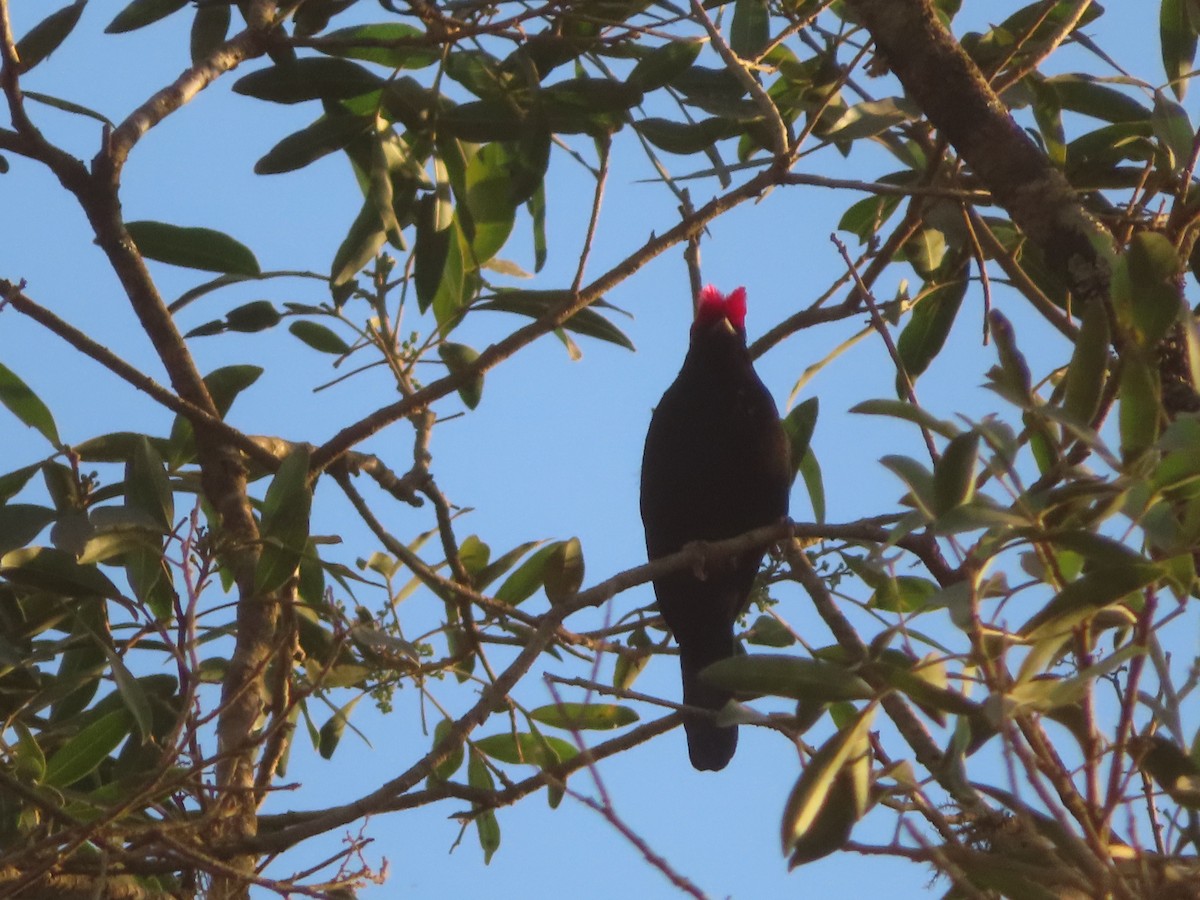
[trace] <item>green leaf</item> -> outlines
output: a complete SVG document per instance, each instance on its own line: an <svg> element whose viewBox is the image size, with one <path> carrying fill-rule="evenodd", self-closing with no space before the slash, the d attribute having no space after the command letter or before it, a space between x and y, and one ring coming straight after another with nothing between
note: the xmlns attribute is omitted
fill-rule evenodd
<svg viewBox="0 0 1200 900"><path fill-rule="evenodd" d="M321 728L319 732L318 750L323 759L331 759L348 723L350 714L361 698L359 695L334 712Z"/></svg>
<svg viewBox="0 0 1200 900"><path fill-rule="evenodd" d="M164 559L160 541L156 546L135 546L124 554L126 576L137 599L148 608L157 619L167 621L172 619L176 597Z"/></svg>
<svg viewBox="0 0 1200 900"><path fill-rule="evenodd" d="M767 0L736 0L730 32L729 42L730 48L741 58L747 60L757 60L770 41L770 13Z"/></svg>
<svg viewBox="0 0 1200 900"><path fill-rule="evenodd" d="M53 548L39 547L23 547L0 556L0 576L15 584L73 597L103 597L111 599L120 599L122 595L113 583L93 565L80 565L71 554Z"/></svg>
<svg viewBox="0 0 1200 900"><path fill-rule="evenodd" d="M379 90L384 86L384 80L360 65L341 59L317 57L305 57L248 74L233 84L233 92L261 100L289 104L318 99L330 101L348 99Z"/></svg>
<svg viewBox="0 0 1200 900"><path fill-rule="evenodd" d="M126 222L126 229L143 257L177 266L237 275L256 276L260 274L259 264L252 251L244 245L224 233L207 228L185 227L154 221Z"/></svg>
<svg viewBox="0 0 1200 900"><path fill-rule="evenodd" d="M400 23L381 23L354 26L336 30L323 35L317 49L331 56L353 58L376 63L392 69L419 69L431 65L440 58L440 54L429 41L426 33L412 26Z"/></svg>
<svg viewBox="0 0 1200 900"><path fill-rule="evenodd" d="M147 439L142 435L126 465L125 472L125 496L127 505L131 508L146 513L157 525L163 533L169 533L174 527L174 508L173 495L162 458Z"/></svg>
<svg viewBox="0 0 1200 900"><path fill-rule="evenodd" d="M1065 379L1063 410L1080 425L1088 426L1099 410L1106 379L1109 356L1110 332L1107 308L1101 303L1094 303L1084 308L1080 330Z"/></svg>
<svg viewBox="0 0 1200 900"><path fill-rule="evenodd" d="M558 82L543 89L538 95L548 126L554 133L599 135L610 134L620 129L628 118L627 110L643 101L642 93L636 86L602 78L574 78Z"/></svg>
<svg viewBox="0 0 1200 900"><path fill-rule="evenodd" d="M928 579L910 575L890 575L871 584L876 589L869 600L869 606L891 612L916 613L927 609L931 600L938 592L938 586Z"/></svg>
<svg viewBox="0 0 1200 900"><path fill-rule="evenodd" d="M651 50L640 59L628 76L628 82L643 92L648 92L664 86L690 67L699 55L704 43L698 40L673 40Z"/></svg>
<svg viewBox="0 0 1200 900"><path fill-rule="evenodd" d="M492 857L500 845L500 829L494 813L491 809L475 813L474 819L481 847L484 852L484 864L489 864ZM495 790L495 784L487 764L482 754L472 749L468 759L468 783L470 787L490 792Z"/></svg>
<svg viewBox="0 0 1200 900"><path fill-rule="evenodd" d="M10 472L0 476L0 503L5 503L13 496L20 491L37 472L42 469L42 464L36 463Z"/></svg>
<svg viewBox="0 0 1200 900"><path fill-rule="evenodd" d="M342 149L374 127L371 118L341 114L323 116L304 128L285 137L255 163L254 172L261 175L282 173L300 169L328 154Z"/></svg>
<svg viewBox="0 0 1200 900"><path fill-rule="evenodd" d="M28 72L55 51L68 36L77 24L86 4L87 0L78 0L52 13L37 24L16 43L16 54L20 64L20 73Z"/></svg>
<svg viewBox="0 0 1200 900"><path fill-rule="evenodd" d="M899 477L909 489L912 500L924 513L931 516L934 508L933 475L923 464L909 457L894 455L887 455L881 458L881 463Z"/></svg>
<svg viewBox="0 0 1200 900"><path fill-rule="evenodd" d="M559 292L510 291L499 294L492 300L472 305L473 311L486 310L512 313L538 319L554 310L565 297ZM629 338L606 318L594 309L588 307L578 311L563 324L564 328L575 333L612 343L630 350L636 349Z"/></svg>
<svg viewBox="0 0 1200 900"><path fill-rule="evenodd" d="M869 794L869 759L864 754L848 762L834 776L816 814L802 833L792 835L788 849L789 869L823 858L843 848L850 837L854 826L865 811ZM803 795L796 797L796 809L804 811L809 800Z"/></svg>
<svg viewBox="0 0 1200 900"><path fill-rule="evenodd" d="M255 382L264 370L260 367L249 365L233 365L216 369L203 379L220 417L225 417L237 395ZM195 453L193 428L189 420L180 414L174 421L167 449L167 456L171 469L175 470L192 459Z"/></svg>
<svg viewBox="0 0 1200 900"><path fill-rule="evenodd" d="M349 353L351 348L344 340L327 326L308 320L296 320L288 328L289 332L311 348L321 352L342 356Z"/></svg>
<svg viewBox="0 0 1200 900"><path fill-rule="evenodd" d="M1133 237L1127 250L1114 269L1113 297L1119 320L1124 324L1131 324L1140 344L1148 348L1156 346L1179 318L1182 301L1179 281L1182 265L1174 246L1165 236L1152 232L1141 232Z"/></svg>
<svg viewBox="0 0 1200 900"><path fill-rule="evenodd" d="M556 544L548 544L535 552L505 580L494 596L497 601L514 606L518 605L531 596L544 584L547 562L551 554L555 552Z"/></svg>
<svg viewBox="0 0 1200 900"><path fill-rule="evenodd" d="M105 29L105 33L112 34L129 32L153 23L181 9L187 4L188 0L133 0L115 17Z"/></svg>
<svg viewBox="0 0 1200 900"><path fill-rule="evenodd" d="M544 705L529 712L530 717L543 724L567 730L609 730L627 726L639 720L638 714L631 708L614 704L586 703L568 703Z"/></svg>
<svg viewBox="0 0 1200 900"><path fill-rule="evenodd" d="M385 242L387 235L376 204L368 197L364 201L357 216L335 254L331 267L331 282L334 287L347 283L373 259Z"/></svg>
<svg viewBox="0 0 1200 900"><path fill-rule="evenodd" d="M1071 73L1051 77L1044 80L1054 89L1062 108L1108 122L1146 122L1152 113L1135 98L1097 81L1091 75Z"/></svg>
<svg viewBox="0 0 1200 900"><path fill-rule="evenodd" d="M480 738L472 742L475 749L493 758L509 764L527 764L547 768L569 760L576 756L578 752L573 745L559 738L532 733L517 733L506 732Z"/></svg>
<svg viewBox="0 0 1200 900"><path fill-rule="evenodd" d="M514 226L516 209L516 199L511 191L514 154L502 144L489 144L482 148L468 163L465 174L466 188L465 204L469 212L473 230L470 243L472 261L476 266L490 260L504 246Z"/></svg>
<svg viewBox="0 0 1200 900"><path fill-rule="evenodd" d="M119 655L101 639L96 639L106 656L119 694L126 708L133 718L143 743L153 736L153 716L149 699L141 683L130 672Z"/></svg>
<svg viewBox="0 0 1200 900"><path fill-rule="evenodd" d="M438 291L445 269L451 241L455 239L456 231L453 227L453 211L448 199L449 188L444 180L438 186L437 193L427 194L418 201L416 209L416 236L413 254L414 266L414 284L419 308L424 311L430 307Z"/></svg>
<svg viewBox="0 0 1200 900"><path fill-rule="evenodd" d="M782 648L794 645L797 640L793 632L772 615L762 614L755 619L744 638L746 642L753 645L777 648Z"/></svg>
<svg viewBox="0 0 1200 900"><path fill-rule="evenodd" d="M815 396L804 401L792 409L783 419L783 426L789 440L793 481L800 467L801 462L809 450L810 441L815 428L819 410L819 398Z"/></svg>
<svg viewBox="0 0 1200 900"><path fill-rule="evenodd" d="M1194 130L1185 109L1160 91L1155 92L1155 104L1151 120L1154 135L1171 154L1171 169L1175 172L1180 172L1190 159Z"/></svg>
<svg viewBox="0 0 1200 900"><path fill-rule="evenodd" d="M517 141L529 126L525 117L510 102L489 99L469 102L442 109L438 115L438 130L452 137L473 143L487 144L492 142Z"/></svg>
<svg viewBox="0 0 1200 900"><path fill-rule="evenodd" d="M649 662L652 642L644 629L636 627L627 640L630 651L619 653L615 662L612 685L619 690L629 690Z"/></svg>
<svg viewBox="0 0 1200 900"><path fill-rule="evenodd" d="M874 101L864 101L848 108L822 134L822 138L829 141L851 141L875 136L896 126L919 118L921 114L920 108L912 101L899 97L895 97Z"/></svg>
<svg viewBox="0 0 1200 900"><path fill-rule="evenodd" d="M799 472L804 482L809 496L814 518L817 523L824 523L826 511L825 506L825 496L821 471L817 458L810 448L801 461L799 468Z"/></svg>
<svg viewBox="0 0 1200 900"><path fill-rule="evenodd" d="M874 692L868 684L843 666L830 662L780 654L754 654L731 657L710 665L703 670L700 677L703 683L738 693L770 695L819 702L832 702L868 699L874 696Z"/></svg>
<svg viewBox="0 0 1200 900"><path fill-rule="evenodd" d="M947 251L946 235L939 228L923 228L905 243L904 252L907 259L919 275L926 279L932 279L945 259Z"/></svg>
<svg viewBox="0 0 1200 900"><path fill-rule="evenodd" d="M66 788L92 772L115 750L129 733L129 714L124 708L113 711L101 717L78 733L47 760L44 783L52 787Z"/></svg>
<svg viewBox="0 0 1200 900"><path fill-rule="evenodd" d="M49 409L31 389L13 372L0 363L0 402L24 424L37 430L55 447L59 447L61 443L53 417Z"/></svg>
<svg viewBox="0 0 1200 900"><path fill-rule="evenodd" d="M1193 68L1197 46L1197 34L1188 11L1189 0L1161 0L1159 26L1162 59L1168 82L1179 101L1183 99L1188 85L1188 75Z"/></svg>
<svg viewBox="0 0 1200 900"><path fill-rule="evenodd" d="M975 471L978 461L979 434L969 431L952 439L947 445L941 458L935 466L933 480L933 507L936 514L941 515L971 500L975 487Z"/></svg>
<svg viewBox="0 0 1200 900"><path fill-rule="evenodd" d="M846 209L838 223L838 229L852 233L858 236L860 243L865 243L871 239L887 221L899 206L902 197L898 195L869 196L856 202Z"/></svg>
<svg viewBox="0 0 1200 900"><path fill-rule="evenodd" d="M111 128L117 127L109 118L98 112L82 105L60 98L42 93L27 90L22 93L27 100L33 100L63 111L93 119Z"/></svg>
<svg viewBox="0 0 1200 900"><path fill-rule="evenodd" d="M478 571L472 571L472 582L476 589L482 591L513 566L522 556L542 543L541 541L529 541L521 544L489 563L485 563Z"/></svg>
<svg viewBox="0 0 1200 900"><path fill-rule="evenodd" d="M431 772L430 779L436 782L445 782L455 774L461 766L465 757L465 752L463 744L459 743L446 758L435 766ZM453 720L446 718L442 718L435 724L432 746L436 747L443 741L453 726Z"/></svg>
<svg viewBox="0 0 1200 900"><path fill-rule="evenodd" d="M223 3L206 3L198 6L193 21L190 36L190 53L193 64L201 62L226 40L231 22L231 6Z"/></svg>
<svg viewBox="0 0 1200 900"><path fill-rule="evenodd" d="M255 594L269 594L283 586L296 571L308 540L312 492L309 482L309 453L306 447L299 447L288 454L280 465L264 497L260 528L263 545L255 579Z"/></svg>
<svg viewBox="0 0 1200 900"><path fill-rule="evenodd" d="M1122 456L1128 460L1135 459L1152 446L1158 436L1162 410L1160 385L1157 370L1139 353L1127 352L1123 358L1119 395L1119 427Z"/></svg>
<svg viewBox="0 0 1200 900"><path fill-rule="evenodd" d="M807 849L797 864L812 856L811 847L806 847L806 839L828 827L828 820L823 811L848 804L854 821L866 811L869 786L862 777L869 747L868 736L875 709L873 704L857 715L853 721L828 740L811 758L793 789L785 806L781 832L783 851L788 854L797 847ZM850 793L833 790L840 776L852 778Z"/></svg>
<svg viewBox="0 0 1200 900"><path fill-rule="evenodd" d="M549 545L550 552L547 557L544 569L544 584L546 595L552 605L564 603L578 592L583 582L585 565L580 541L575 537Z"/></svg>
<svg viewBox="0 0 1200 900"><path fill-rule="evenodd" d="M900 651L888 650L878 659L867 664L864 671L891 687L903 693L940 721L942 712L957 715L971 715L979 712L979 706L961 693L947 687L945 670L941 665L912 659Z"/></svg>
<svg viewBox="0 0 1200 900"><path fill-rule="evenodd" d="M42 750L32 732L18 719L13 721L12 725L17 734L16 747L10 747L12 751L12 762L16 773L19 777L31 779L38 782L44 781L46 769L46 761Z"/></svg>
<svg viewBox="0 0 1200 900"><path fill-rule="evenodd" d="M968 272L965 265L953 280L933 286L917 305L910 319L897 340L897 352L909 379L914 383L927 368L943 347L966 293L968 282ZM902 398L908 395L901 385L898 375L897 393Z"/></svg>
<svg viewBox="0 0 1200 900"><path fill-rule="evenodd" d="M203 379L220 417L225 418L236 396L256 382L263 372L263 368L253 365L231 365L216 369Z"/></svg>
<svg viewBox="0 0 1200 900"><path fill-rule="evenodd" d="M544 266L547 259L548 249L546 234L546 211L545 188L543 181L537 188L527 204L527 208L530 216L535 258L534 272L540 272Z"/></svg>
<svg viewBox="0 0 1200 900"><path fill-rule="evenodd" d="M32 540L48 525L55 520L57 514L54 509L28 504L8 504L0 506L0 555L25 546Z"/></svg>
<svg viewBox="0 0 1200 900"><path fill-rule="evenodd" d="M1019 633L1033 641L1067 632L1105 607L1119 602L1130 594L1151 584L1163 576L1163 570L1159 565L1148 563L1125 563L1105 566L1088 572L1069 584L1019 629Z"/></svg>
<svg viewBox="0 0 1200 900"><path fill-rule="evenodd" d="M460 377L468 373L472 365L480 355L469 346L450 342L444 342L438 346L438 353L452 376ZM484 377L482 373L473 373L459 384L458 390L459 396L468 409L476 409L481 399Z"/></svg>
<svg viewBox="0 0 1200 900"><path fill-rule="evenodd" d="M469 288L472 282L468 277L467 261L464 257L465 238L456 213L452 226L442 275L431 302L432 311L443 335L449 333L457 323L460 312L467 302Z"/></svg>
<svg viewBox="0 0 1200 900"><path fill-rule="evenodd" d="M1024 83L1031 89L1034 99L1032 110L1047 156L1054 165L1061 167L1065 166L1067 158L1066 142L1062 119L1062 106L1054 86L1035 73L1027 77Z"/></svg>
<svg viewBox="0 0 1200 900"><path fill-rule="evenodd" d="M737 125L719 117L706 118L695 122L676 122L656 117L635 120L634 127L643 137L656 147L664 151L679 155L690 155L704 151L720 140L728 138L737 133Z"/></svg>
<svg viewBox="0 0 1200 900"><path fill-rule="evenodd" d="M227 313L225 319L225 327L230 331L245 333L254 333L268 329L279 323L282 317L280 313L270 301L264 300L257 300L236 307Z"/></svg>
<svg viewBox="0 0 1200 900"><path fill-rule="evenodd" d="M906 400L888 399L875 399L863 401L851 408L849 412L857 414L888 416L912 422L932 432L948 439L955 437L960 430L951 422L937 418L922 408L914 405Z"/></svg>

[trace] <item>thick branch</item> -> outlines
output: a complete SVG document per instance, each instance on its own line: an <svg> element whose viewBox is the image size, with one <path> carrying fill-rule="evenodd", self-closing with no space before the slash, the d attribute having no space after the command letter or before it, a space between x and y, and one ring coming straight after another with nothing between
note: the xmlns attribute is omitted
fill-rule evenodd
<svg viewBox="0 0 1200 900"><path fill-rule="evenodd" d="M995 93L982 73L937 17L931 0L846 0L871 33L879 50L907 91L988 188L995 200L1007 210L1016 224L1039 246L1049 266L1080 302L1107 302L1109 274L1108 266L1095 247L1111 244L1110 236L1084 211L1069 183L1013 119L1002 101Z"/></svg>

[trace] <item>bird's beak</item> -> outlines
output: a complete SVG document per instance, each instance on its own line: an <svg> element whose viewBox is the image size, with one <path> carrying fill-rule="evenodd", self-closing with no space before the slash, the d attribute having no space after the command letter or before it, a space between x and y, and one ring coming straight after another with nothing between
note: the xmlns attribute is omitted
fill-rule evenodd
<svg viewBox="0 0 1200 900"><path fill-rule="evenodd" d="M736 328L728 318L722 318L721 322L726 331L731 335L736 334Z"/></svg>

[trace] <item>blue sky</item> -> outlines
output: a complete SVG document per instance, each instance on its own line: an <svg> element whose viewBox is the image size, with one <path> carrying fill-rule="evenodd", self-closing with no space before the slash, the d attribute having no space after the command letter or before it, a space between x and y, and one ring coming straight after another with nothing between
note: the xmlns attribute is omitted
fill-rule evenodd
<svg viewBox="0 0 1200 900"><path fill-rule="evenodd" d="M556 340L546 337L488 375L480 408L435 430L434 469L449 499L474 509L460 524L460 536L476 532L499 553L528 538L581 538L589 585L644 559L636 492L641 446L651 408L676 371L686 346L690 306L682 255L672 250L627 281L607 299L634 315L619 321L638 348L636 353L582 338L583 360L572 363ZM652 848L713 897L857 894L885 882L893 898L926 896L929 872L886 860L838 855L789 875L779 851L779 815L799 769L796 751L774 734L744 727L736 760L720 775L693 772L679 730L599 767L617 812ZM264 268L325 268L360 204L349 167L336 155L288 176L255 177L250 165L281 137L317 117L316 109L274 106L231 95L226 77L142 140L127 168L123 196L126 217L219 228L252 246ZM481 889L496 897L675 897L678 892L598 815L569 799L552 812L537 795L499 814L504 843L487 868L471 831L452 854L459 802L373 819L368 860L390 862L388 884L362 896L451 896ZM124 357L164 377L77 209L48 173L12 157L13 171L0 178L0 277L28 280L27 293ZM852 196L816 188L777 190L717 220L703 243L704 277L721 287L747 286L751 338L818 295L841 268L829 236ZM892 369L880 342L869 338L814 378L802 396L820 395L822 413L813 445L824 471L830 522L891 509L903 490L876 462L883 453L923 453L917 433L846 414L859 399L892 396ZM268 371L237 403L230 421L251 431L318 443L356 416L392 400L386 377L367 375L314 395L311 388L333 378L328 361L281 331L275 334L198 339L192 343L202 371L235 362L256 362ZM27 88L66 97L119 119L179 72L187 58L187 13L128 36L98 34L119 4L92 3L71 40L28 78ZM68 443L116 429L165 433L173 417L9 310L0 319L0 361L20 374L52 408ZM289 777L305 787L270 801L271 811L343 802L394 776L429 744L410 725L419 708L408 690L389 719L361 710L354 721L371 739L368 748L350 734L329 763L297 746ZM638 182L649 170L626 131L616 142L613 173L589 270L593 277L678 220L674 201L661 186ZM981 302L973 289L946 351L916 386L923 403L941 416L986 409L990 398L977 387L994 351L980 347ZM583 233L591 180L560 152L548 176L550 260L536 287L569 284ZM1114 3L1094 36L1136 74L1155 84L1162 81L1150 5ZM782 405L803 368L862 326L858 321L793 336L761 359L758 370ZM208 296L179 317L186 330L253 298L320 302L320 287L280 280ZM346 561L376 549L330 484L319 492L313 530L343 535ZM95 123L31 105L40 127L79 156L90 159L99 140ZM883 154L841 158L830 148L806 168L837 177L867 179L889 170ZM0 472L43 458L48 449L32 431L7 427ZM1022 343L1064 363L1070 348L1009 302ZM829 640L800 590L780 590L781 612L817 645ZM455 338L481 349L519 321L494 313L470 317ZM410 454L408 428L396 425L363 446L403 469ZM635 688L671 698L679 691L675 661L662 657L641 677ZM390 505L383 514L394 533L404 539L430 527L429 511ZM168 299L204 279L203 274L156 265L151 268ZM518 221L516 236L500 255L532 268L527 222ZM854 836L886 843L891 820L875 813ZM18 34L44 14L45 4L16 3L13 12ZM617 599L614 617L650 600L647 585ZM520 694L530 706L552 701L535 676ZM336 836L304 846L309 861L337 848ZM1020 4L994 2L976 5L998 21ZM808 502L800 488L793 494L793 518L809 520ZM876 288L882 298L894 291L899 269ZM571 787L592 796L595 787L581 774ZM665 157L676 176L692 161ZM561 671L549 657L533 673ZM460 411L449 397L441 414Z"/></svg>

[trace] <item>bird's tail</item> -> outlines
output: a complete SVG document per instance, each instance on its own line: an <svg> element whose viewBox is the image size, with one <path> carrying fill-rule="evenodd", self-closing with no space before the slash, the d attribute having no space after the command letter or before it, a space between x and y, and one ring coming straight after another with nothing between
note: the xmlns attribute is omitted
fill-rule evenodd
<svg viewBox="0 0 1200 900"><path fill-rule="evenodd" d="M708 716L685 714L684 723L691 763L698 770L721 771L729 762L735 753L738 735L736 726L719 726ZM683 701L685 705L715 711L721 709L733 696L727 691L709 686L700 681L699 674L706 666L733 655L732 638L728 647L711 649L707 652L681 651L681 667L683 687Z"/></svg>

